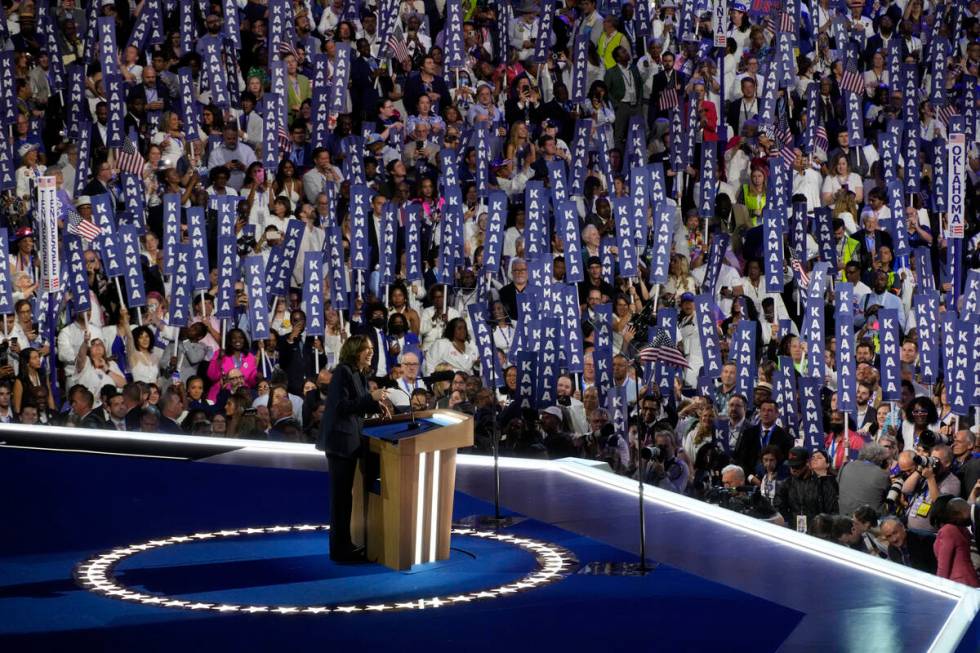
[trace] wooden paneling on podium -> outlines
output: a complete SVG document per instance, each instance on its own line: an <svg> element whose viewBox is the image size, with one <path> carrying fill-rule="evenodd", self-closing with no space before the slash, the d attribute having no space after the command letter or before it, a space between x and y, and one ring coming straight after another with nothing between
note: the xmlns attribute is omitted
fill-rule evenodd
<svg viewBox="0 0 980 653"><path fill-rule="evenodd" d="M378 456L380 468L364 482L364 459L360 462L355 476L351 535L355 544L365 545L368 559L397 570L406 570L417 564L449 559L457 449L473 445L473 421L471 416L450 410L415 412L415 428L409 415L398 415L388 421L372 420L364 428L370 444L370 452Z"/></svg>

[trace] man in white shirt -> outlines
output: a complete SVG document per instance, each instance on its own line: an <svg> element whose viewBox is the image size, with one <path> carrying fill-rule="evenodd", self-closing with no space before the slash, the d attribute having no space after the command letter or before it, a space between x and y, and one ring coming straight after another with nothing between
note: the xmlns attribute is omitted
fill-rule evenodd
<svg viewBox="0 0 980 653"><path fill-rule="evenodd" d="M315 167L304 174L302 178L304 196L310 203L315 203L317 196L323 192L328 182L334 184L334 190L338 190L341 176L340 171L331 164L329 151L323 147L314 149L312 156Z"/></svg>
<svg viewBox="0 0 980 653"><path fill-rule="evenodd" d="M801 194L807 198L807 210L811 212L821 206L820 193L822 182L822 178L819 172L811 167L807 159L799 148L794 148L795 157L792 177L793 195Z"/></svg>
<svg viewBox="0 0 980 653"><path fill-rule="evenodd" d="M237 125L231 122L225 126L221 145L213 149L208 159L208 165L209 171L217 166L224 165L230 171L229 185L237 191L241 189L245 179L245 172L250 165L256 161L255 154L251 147L239 141L239 131Z"/></svg>
<svg viewBox="0 0 980 653"><path fill-rule="evenodd" d="M427 389L425 382L419 377L420 369L420 359L418 354L413 351L403 351L399 356L398 360L402 368L402 375L397 382L397 387L400 391L391 392L387 397L396 408L405 408L409 407L411 394L417 389Z"/></svg>

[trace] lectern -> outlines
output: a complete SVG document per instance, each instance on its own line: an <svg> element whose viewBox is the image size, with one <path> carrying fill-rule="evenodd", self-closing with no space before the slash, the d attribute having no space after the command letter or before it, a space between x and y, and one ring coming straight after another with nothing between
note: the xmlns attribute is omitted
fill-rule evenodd
<svg viewBox="0 0 980 653"><path fill-rule="evenodd" d="M367 422L364 432L370 443L370 456L377 456L378 465L361 460L355 477L351 531L353 543L366 546L367 558L396 570L406 570L417 564L448 559L450 550L456 455L457 448L473 445L473 421L471 416L450 410L418 411L413 422L409 415L398 415L388 421L372 420Z"/></svg>

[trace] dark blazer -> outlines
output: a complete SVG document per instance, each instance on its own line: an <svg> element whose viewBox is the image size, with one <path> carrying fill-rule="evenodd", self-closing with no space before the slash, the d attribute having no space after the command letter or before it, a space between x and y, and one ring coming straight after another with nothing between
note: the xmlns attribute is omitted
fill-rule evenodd
<svg viewBox="0 0 980 653"><path fill-rule="evenodd" d="M605 81L609 90L609 96L615 108L619 106L623 99L626 89L625 77L620 67L617 65L605 71ZM628 69L633 78L635 97L635 104L638 105L642 102L643 88L643 82L641 77L635 64L630 64Z"/></svg>
<svg viewBox="0 0 980 653"><path fill-rule="evenodd" d="M915 529L908 529L906 543L909 555L909 566L927 573L936 574L937 562L933 547L936 535L932 533ZM904 564L901 550L891 544L888 549L888 555L889 559L900 564Z"/></svg>
<svg viewBox="0 0 980 653"><path fill-rule="evenodd" d="M740 436L733 453L733 462L741 467L747 475L753 473L761 457L762 449L761 441L762 429L761 425L754 425L744 430ZM768 444L780 447L784 460L794 443L793 438L779 425L773 427L772 433Z"/></svg>
<svg viewBox="0 0 980 653"><path fill-rule="evenodd" d="M316 446L330 455L348 458L354 457L361 445L364 415L380 412L381 406L370 396L366 376L342 362L335 368L329 387L326 406L322 420L319 438Z"/></svg>
<svg viewBox="0 0 980 653"><path fill-rule="evenodd" d="M316 377L316 358L319 353L314 348L314 337L303 335L291 344L286 337L280 337L277 343L280 359L280 367L285 370L290 370L287 379L287 388L290 393L299 396L304 396L304 387L306 379ZM326 360L325 356L320 356L321 367L325 366Z"/></svg>
<svg viewBox="0 0 980 653"><path fill-rule="evenodd" d="M180 425L173 420L165 416L161 415L159 419L158 431L161 433L179 435L186 434L184 430L180 426Z"/></svg>
<svg viewBox="0 0 980 653"><path fill-rule="evenodd" d="M880 246L885 245L894 250L893 242L889 233L881 229L876 230L873 235L874 248L874 252L868 250L868 246L866 240L867 232L864 228L850 236L859 242L858 251L864 265L869 267Z"/></svg>
<svg viewBox="0 0 980 653"><path fill-rule="evenodd" d="M90 429L105 429L109 428L102 415L102 411L99 409L93 409L79 421L79 427Z"/></svg>
<svg viewBox="0 0 980 653"><path fill-rule="evenodd" d="M163 111L170 111L173 105L173 101L166 85L158 80L156 84L156 90L158 95L158 99L163 102ZM128 89L127 98L127 102L131 102L134 98L139 98L146 102L147 95L146 90L146 84L140 83Z"/></svg>

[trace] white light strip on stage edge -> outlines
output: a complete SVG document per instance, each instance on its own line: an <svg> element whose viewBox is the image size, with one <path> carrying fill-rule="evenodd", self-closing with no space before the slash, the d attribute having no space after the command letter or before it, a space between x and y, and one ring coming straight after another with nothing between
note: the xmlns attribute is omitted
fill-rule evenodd
<svg viewBox="0 0 980 653"><path fill-rule="evenodd" d="M646 500L676 509L698 517L729 526L783 546L787 546L885 579L898 581L933 593L957 603L930 648L936 651L954 649L980 609L980 592L967 586L886 561L782 527L764 522L687 497L645 484ZM246 451L280 453L299 456L324 457L323 453L310 444L199 436L133 433L48 426L31 426L31 434L63 437L68 434L117 440L195 444L241 448ZM500 458L499 463L502 469L539 470L569 474L584 481L636 497L638 493L636 482L573 459L555 460L538 460L515 458ZM458 454L457 466L492 468L494 460L487 456ZM0 439L4 432L23 433L25 429L20 425L0 424ZM456 419L452 414L437 412L439 419Z"/></svg>

